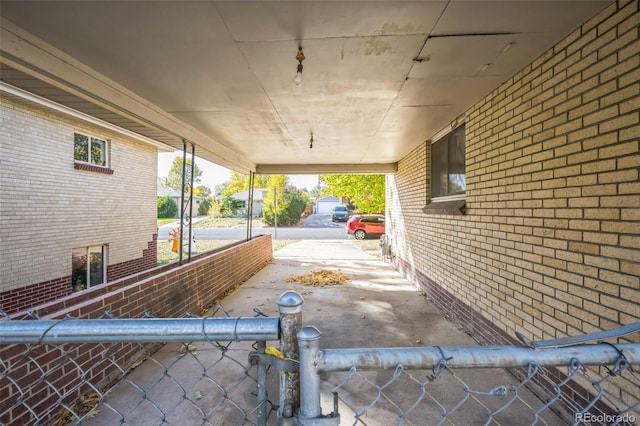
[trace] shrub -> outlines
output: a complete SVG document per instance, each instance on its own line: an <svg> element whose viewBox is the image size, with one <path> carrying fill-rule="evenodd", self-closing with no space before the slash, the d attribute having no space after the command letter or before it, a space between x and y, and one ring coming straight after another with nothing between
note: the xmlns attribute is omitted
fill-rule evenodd
<svg viewBox="0 0 640 426"><path fill-rule="evenodd" d="M211 199L207 198L203 200L202 200L198 208L198 215L202 216L203 215L207 215L212 205Z"/></svg>
<svg viewBox="0 0 640 426"><path fill-rule="evenodd" d="M308 201L300 191L287 187L284 194L284 200L278 205L277 226L289 226L297 224L300 220L301 216L305 209ZM273 226L275 222L273 208L267 205L263 207L263 216L262 221L268 225Z"/></svg>
<svg viewBox="0 0 640 426"><path fill-rule="evenodd" d="M172 198L168 196L158 197L157 204L157 214L158 218L172 218L177 217L178 209L176 202Z"/></svg>

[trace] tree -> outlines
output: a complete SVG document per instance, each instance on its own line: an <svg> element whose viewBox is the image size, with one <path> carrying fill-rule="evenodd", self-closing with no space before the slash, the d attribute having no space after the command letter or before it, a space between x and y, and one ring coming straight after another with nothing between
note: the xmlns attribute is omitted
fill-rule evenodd
<svg viewBox="0 0 640 426"><path fill-rule="evenodd" d="M212 193L211 189L208 187L204 185L200 185L196 187L194 191L194 195L196 195L207 198L211 197Z"/></svg>
<svg viewBox="0 0 640 426"><path fill-rule="evenodd" d="M198 215L208 215L210 209L211 209L212 205L212 201L210 198L206 198L201 201L201 202L198 207Z"/></svg>
<svg viewBox="0 0 640 426"><path fill-rule="evenodd" d="M159 197L157 201L157 218L173 218L177 216L178 208L176 202L172 198L168 196Z"/></svg>
<svg viewBox="0 0 640 426"><path fill-rule="evenodd" d="M320 181L326 185L322 192L325 195L331 195L348 198L352 204L356 205L359 212L364 213L382 213L385 209L385 176L372 174L366 175L342 174L320 175Z"/></svg>
<svg viewBox="0 0 640 426"><path fill-rule="evenodd" d="M288 178L284 175L269 175L268 190L263 200L263 221L269 225L273 226L277 222L277 226L288 226L297 224L300 220L308 201L308 197L300 190L288 184Z"/></svg>
<svg viewBox="0 0 640 426"><path fill-rule="evenodd" d="M172 188L179 191L182 191L182 180L183 158L179 157L175 157L172 165L169 171L168 176L160 180L162 186ZM201 177L203 172L199 169L198 165L194 163L193 172L193 178L194 186L201 183ZM189 185L191 184L191 159L187 158L186 160L185 177L185 183Z"/></svg>
<svg viewBox="0 0 640 426"><path fill-rule="evenodd" d="M243 206L243 202L233 198L232 195L249 189L250 183L250 176L233 171L231 173L230 180L216 186L215 190L217 195L220 199L220 204L221 212L225 212L227 215L231 215L235 214L237 210ZM254 188L268 188L270 184L271 175L260 175L256 174L254 177Z"/></svg>

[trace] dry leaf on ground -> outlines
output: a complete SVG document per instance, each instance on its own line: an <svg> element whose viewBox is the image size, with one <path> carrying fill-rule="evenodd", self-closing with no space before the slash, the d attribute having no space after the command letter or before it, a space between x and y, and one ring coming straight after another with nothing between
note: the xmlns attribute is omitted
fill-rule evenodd
<svg viewBox="0 0 640 426"><path fill-rule="evenodd" d="M286 279L286 282L296 282L308 286L319 287L339 285L349 280L349 279L346 275L333 271L321 269L321 270L312 272L302 275L292 276Z"/></svg>

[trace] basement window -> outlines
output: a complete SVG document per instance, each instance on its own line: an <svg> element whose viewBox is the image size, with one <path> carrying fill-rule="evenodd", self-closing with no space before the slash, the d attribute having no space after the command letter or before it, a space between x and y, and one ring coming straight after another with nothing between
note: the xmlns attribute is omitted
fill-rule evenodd
<svg viewBox="0 0 640 426"><path fill-rule="evenodd" d="M93 246L89 247L76 248L72 250L72 284L74 292L80 291L106 282L106 246Z"/></svg>
<svg viewBox="0 0 640 426"><path fill-rule="evenodd" d="M465 158L465 127L463 123L451 132L438 138L431 145L431 174L430 178L431 190L431 203L422 209L425 214L464 214L466 183Z"/></svg>
<svg viewBox="0 0 640 426"><path fill-rule="evenodd" d="M99 172L101 173L112 174L112 170L108 168L108 141L99 138L78 133L74 133L74 160L76 169Z"/></svg>

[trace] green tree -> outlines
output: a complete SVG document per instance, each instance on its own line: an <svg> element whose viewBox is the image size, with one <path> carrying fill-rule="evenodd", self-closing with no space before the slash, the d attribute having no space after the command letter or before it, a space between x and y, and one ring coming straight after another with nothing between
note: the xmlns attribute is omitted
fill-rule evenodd
<svg viewBox="0 0 640 426"><path fill-rule="evenodd" d="M160 181L162 186L172 188L179 191L182 191L182 179L183 157L175 157L167 177L161 178ZM199 169L198 165L195 163L193 169L194 187L201 183L201 177L203 172ZM191 183L191 159L187 158L186 160L185 177L185 181L189 186Z"/></svg>
<svg viewBox="0 0 640 426"><path fill-rule="evenodd" d="M172 198L168 196L159 197L157 201L157 218L173 218L177 216L178 208L176 202Z"/></svg>
<svg viewBox="0 0 640 426"><path fill-rule="evenodd" d="M207 215L212 205L212 202L210 198L206 198L201 201L201 202L198 207L198 215Z"/></svg>
<svg viewBox="0 0 640 426"><path fill-rule="evenodd" d="M250 175L231 171L230 180L216 186L215 191L218 197L219 197L221 212L227 215L235 215L238 209L242 207L243 203L233 198L232 195L242 191L248 190L250 185ZM254 175L254 188L265 188L269 187L270 181L270 175Z"/></svg>
<svg viewBox="0 0 640 426"><path fill-rule="evenodd" d="M320 176L320 180L326 187L321 191L325 195L331 195L348 198L357 208L360 213L382 213L385 209L385 176L376 174L330 174Z"/></svg>
<svg viewBox="0 0 640 426"><path fill-rule="evenodd" d="M277 219L277 226L289 226L297 224L299 221L308 201L308 197L300 190L288 184L288 178L284 175L273 175L269 177L269 181L267 186L268 190L263 200L263 222L271 226L275 224Z"/></svg>

